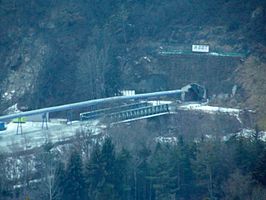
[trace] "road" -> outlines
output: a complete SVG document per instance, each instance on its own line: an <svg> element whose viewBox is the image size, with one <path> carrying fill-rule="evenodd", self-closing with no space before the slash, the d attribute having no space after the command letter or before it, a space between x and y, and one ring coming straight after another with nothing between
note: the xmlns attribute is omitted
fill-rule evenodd
<svg viewBox="0 0 266 200"><path fill-rule="evenodd" d="M89 122L83 122L75 121L70 124L63 123L59 121L48 122L48 129L42 129L42 122L27 122L22 125L22 133L17 134L17 124L12 122L7 125L7 130L0 132L0 152L4 152L9 153L19 151L28 150L37 147L39 147L48 142L54 143L57 142L64 141L68 140L75 135L78 130L85 130L88 126L94 134L99 134L104 127L101 124L100 126L98 121L94 120Z"/></svg>

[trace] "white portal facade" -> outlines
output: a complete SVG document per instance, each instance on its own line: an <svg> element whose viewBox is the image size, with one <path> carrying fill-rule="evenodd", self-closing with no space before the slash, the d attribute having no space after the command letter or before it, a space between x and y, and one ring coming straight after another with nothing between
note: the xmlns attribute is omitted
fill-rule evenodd
<svg viewBox="0 0 266 200"><path fill-rule="evenodd" d="M192 52L205 52L205 53L209 52L209 45L192 45Z"/></svg>
<svg viewBox="0 0 266 200"><path fill-rule="evenodd" d="M122 90L121 92L122 96L134 96L135 94L135 90Z"/></svg>

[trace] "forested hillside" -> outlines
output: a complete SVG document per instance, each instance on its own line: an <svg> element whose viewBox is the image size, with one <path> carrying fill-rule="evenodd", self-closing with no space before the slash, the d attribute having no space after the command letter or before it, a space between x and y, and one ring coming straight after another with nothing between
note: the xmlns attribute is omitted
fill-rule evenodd
<svg viewBox="0 0 266 200"><path fill-rule="evenodd" d="M124 148L118 150L109 138L105 139L101 145L97 142L89 152L84 151L88 141L78 139L74 144L59 151L51 148L49 144L33 156L29 155L15 157L11 159L1 158L0 185L0 199L32 199L97 200L159 200L184 199L189 200L216 199L229 200L236 199L247 200L251 199L262 200L266 199L265 142L259 141L255 135L247 139L242 136L234 137L227 141L203 139L196 142L183 140L181 136L176 143L158 143L151 146L144 145L136 151L129 152ZM8 176L12 173L14 183L8 181Z"/></svg>
<svg viewBox="0 0 266 200"><path fill-rule="evenodd" d="M248 104L243 105L254 109L265 110L263 99L265 80L261 75L265 74L265 2L258 0L218 0L214 1L174 0L143 0L139 1L123 0L84 0L80 1L28 0L23 1L11 0L2 0L0 4L0 32L1 36L0 57L1 64L0 79L1 113L9 106L18 103L30 109L76 101L114 95L121 89L134 89L140 92L183 87L180 82L171 81L176 77L176 73L180 72L185 79L191 80L210 87L216 84L215 90L211 90L211 95L228 92L216 88L221 83L228 87L228 81L230 87L236 83L240 89L241 98L237 100ZM174 61L170 61L166 58L162 58L156 53L161 48L166 48L189 50L194 43L209 44L212 51L225 52L239 52L248 55L248 59L241 65L232 60L230 66L233 70L220 79L218 73L212 73L227 67L227 62L210 58L198 58L194 57L184 58L176 57ZM207 71L207 75L218 82L208 82L208 78L202 80L201 73L189 74L187 68L195 69L200 65L215 69ZM171 72L164 70L172 64ZM265 122L261 120L262 127ZM236 67L237 73L233 74Z"/></svg>

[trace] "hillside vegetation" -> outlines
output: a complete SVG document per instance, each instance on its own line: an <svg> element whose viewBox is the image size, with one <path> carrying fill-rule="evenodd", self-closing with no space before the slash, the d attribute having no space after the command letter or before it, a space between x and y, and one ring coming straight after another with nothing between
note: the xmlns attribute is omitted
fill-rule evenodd
<svg viewBox="0 0 266 200"><path fill-rule="evenodd" d="M6 146L15 152L8 155L0 151L0 199L8 200L15 199L83 199L159 200L206 199L237 200L266 200L266 146L261 129L266 130L266 1L257 0L88 0L0 0L0 115L7 114L6 109L16 104L25 109L33 109L98 98L118 95L120 90L132 89L139 93L174 89L178 89L189 83L195 82L206 87L211 105L239 108L256 111L256 118L253 123L253 112L240 112L247 117L243 121L238 114L225 116L214 114L189 111L153 118L122 124L113 129L106 125L103 133L77 132L76 137L70 138L70 143L50 144L48 138L45 145L29 151L18 152L15 146ZM208 44L211 52L238 53L243 57L222 57L191 53L191 44ZM163 55L162 51L179 51L190 52L186 55ZM169 140L161 142L155 138L166 136ZM27 142L25 138L25 149L27 150Z"/></svg>
<svg viewBox="0 0 266 200"><path fill-rule="evenodd" d="M160 63L160 71L153 71L152 66L158 65L157 58L152 53L161 46L165 47L170 46L176 48L190 49L192 43L208 43L212 50L242 52L254 55L262 64L266 61L260 59L265 53L265 1L243 0L190 1L184 0L145 0L139 1L123 0L112 0L108 1L100 0L77 1L27 0L23 1L9 0L2 0L0 4L0 15L1 19L0 28L1 39L0 56L1 66L0 80L1 84L0 93L2 98L1 110L12 104L19 102L33 108L113 95L125 87L130 87L139 90L138 85L144 83L144 88L149 87L145 82L148 75L162 73L169 63ZM162 89L175 88L180 86L170 82ZM140 59L148 55L153 58L150 64ZM248 67L250 62L246 62L243 68ZM149 69L143 71L139 68ZM138 75L144 71L144 75Z"/></svg>
<svg viewBox="0 0 266 200"><path fill-rule="evenodd" d="M19 156L12 158L0 157L0 196L2 200L21 199L29 199L87 200L185 200L210 200L214 199L225 200L239 199L244 200L265 200L266 196L265 143L259 140L255 136L248 139L241 136L234 137L227 141L214 140L186 141L181 137L175 143L157 143L154 147L144 145L136 151L129 151L124 148L118 150L109 137L103 141L101 146L98 142L92 149L86 149L91 141L79 138L71 147L53 148L51 144L47 144L44 148L32 155ZM12 175L12 181L8 175Z"/></svg>
<svg viewBox="0 0 266 200"><path fill-rule="evenodd" d="M254 108L265 109L262 93L266 81L263 77L265 65L265 2L250 0L219 0L213 1L159 0L129 1L113 0L107 1L101 0L75 1L29 0L23 1L9 0L2 0L0 4L0 32L1 36L0 57L1 64L0 77L1 111L16 103L35 108L114 95L119 89L128 88L142 92L154 90L169 89L182 87L179 82L174 81L176 72L181 72L184 79L199 82L205 85L220 85L220 80L215 83L208 82L209 78L202 80L202 74L190 74L180 68L175 69L170 72L163 71L172 64L167 58L162 60L155 52L160 48L190 49L192 43L209 44L212 51L233 52L241 52L246 54L250 57L242 66L232 60L234 68L238 67L237 79L246 94L239 100ZM205 63L195 60L193 68L204 65L220 70L228 65L222 61L215 60ZM192 62L195 57L190 57L181 62L176 57L173 63L178 62L180 67L188 65L187 61ZM219 74L208 70L206 75L214 79L219 79ZM218 94L225 91L219 91L216 87L212 94ZM228 82L228 78L233 86L232 77L221 78Z"/></svg>

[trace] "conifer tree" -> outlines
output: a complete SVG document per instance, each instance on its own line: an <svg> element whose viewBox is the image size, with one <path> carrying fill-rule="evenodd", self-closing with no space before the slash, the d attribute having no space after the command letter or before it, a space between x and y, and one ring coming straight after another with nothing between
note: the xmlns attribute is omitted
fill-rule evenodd
<svg viewBox="0 0 266 200"><path fill-rule="evenodd" d="M236 138L234 146L235 145L236 147L234 152L235 156L235 160L238 168L239 168L244 171L242 172L247 172L249 170L250 166L249 160L248 157L249 155L247 147L247 139L242 136L238 137L240 138Z"/></svg>
<svg viewBox="0 0 266 200"><path fill-rule="evenodd" d="M85 198L85 184L84 177L82 169L82 161L81 157L79 153L75 151L73 151L70 156L66 170L66 177L64 187L63 193L64 191L63 199L66 200L84 200Z"/></svg>
<svg viewBox="0 0 266 200"><path fill-rule="evenodd" d="M6 161L4 157L0 153L0 200L1 198L6 199L7 197L7 200L9 195L10 197L10 184L8 183L7 174L6 165Z"/></svg>
<svg viewBox="0 0 266 200"><path fill-rule="evenodd" d="M134 164L133 175L132 174L133 180L131 185L132 191L132 196L136 199L140 200L151 199L152 197L152 188L150 178L151 177L150 172L150 168L149 164L148 159L151 154L151 152L149 148L145 145L143 145L141 150L137 152L137 157Z"/></svg>
<svg viewBox="0 0 266 200"><path fill-rule="evenodd" d="M198 190L205 196L209 196L210 199L220 198L221 194L221 190L222 181L223 183L229 174L228 167L229 166L223 154L221 141L215 140L210 140L208 141L203 141L198 144L198 149L195 161L193 161L195 174L196 174Z"/></svg>
<svg viewBox="0 0 266 200"><path fill-rule="evenodd" d="M107 138L104 142L102 148L97 144L94 148L89 162L86 167L88 190L88 194L90 199L101 200L105 200L118 199L118 195L116 183L117 183L116 177L117 173L115 172L116 168L116 160L114 146L110 138Z"/></svg>
<svg viewBox="0 0 266 200"><path fill-rule="evenodd" d="M151 158L151 162L150 166L151 170L151 175L149 179L152 183L152 187L154 191L155 199L163 199L161 200L171 199L173 195L171 193L171 188L173 184L173 179L170 174L170 167L169 156L170 148L169 146L158 143L157 144L156 148Z"/></svg>
<svg viewBox="0 0 266 200"><path fill-rule="evenodd" d="M100 189L100 188L104 181L104 175L102 167L103 167L101 161L101 152L100 145L97 143L94 147L89 161L86 166L86 182L88 189L87 193L90 200L91 199L96 199L96 195L97 197Z"/></svg>
<svg viewBox="0 0 266 200"><path fill-rule="evenodd" d="M64 164L61 162L60 161L57 165L55 172L54 179L54 186L53 191L54 189L53 199L55 200L59 200L63 199L64 186L65 182L65 173Z"/></svg>
<svg viewBox="0 0 266 200"><path fill-rule="evenodd" d="M187 199L191 198L191 194L195 193L194 187L194 173L192 169L191 159L192 160L194 156L194 149L189 146L189 145L185 143L182 136L180 136L178 140L178 142L176 146L174 146L172 151L171 158L171 170L170 172L173 177L175 177L175 184L172 190L175 191L176 198L183 198Z"/></svg>
<svg viewBox="0 0 266 200"><path fill-rule="evenodd" d="M255 168L253 174L253 175L258 182L265 186L266 186L266 148L259 156L258 154L259 159L257 163L255 163Z"/></svg>
<svg viewBox="0 0 266 200"><path fill-rule="evenodd" d="M114 146L110 138L106 138L104 143L102 147L101 154L101 163L104 176L104 181L101 187L101 191L99 194L98 199L105 200L117 199L116 197L118 196L117 192L115 189L115 169L116 159Z"/></svg>
<svg viewBox="0 0 266 200"><path fill-rule="evenodd" d="M119 199L128 199L131 190L130 185L130 171L131 169L129 165L130 163L131 156L129 152L125 149L123 148L119 154L118 154L116 163L115 168L115 184L117 192L119 195Z"/></svg>

